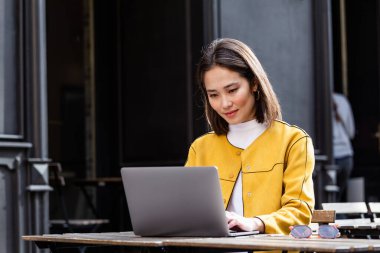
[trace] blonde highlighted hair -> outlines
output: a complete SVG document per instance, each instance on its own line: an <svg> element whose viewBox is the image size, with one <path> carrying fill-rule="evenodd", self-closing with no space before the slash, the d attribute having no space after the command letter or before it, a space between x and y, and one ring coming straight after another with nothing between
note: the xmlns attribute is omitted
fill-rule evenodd
<svg viewBox="0 0 380 253"><path fill-rule="evenodd" d="M251 49L246 44L234 39L225 38L215 40L208 45L203 51L197 70L197 79L201 89L205 107L205 112L208 122L217 135L226 134L229 130L228 124L211 106L208 99L204 81L204 77L205 73L215 66L220 66L239 73L243 77L247 79L251 87L258 85L255 95L255 109L255 117L258 122L271 124L276 119L282 118L280 105L267 76L261 64Z"/></svg>

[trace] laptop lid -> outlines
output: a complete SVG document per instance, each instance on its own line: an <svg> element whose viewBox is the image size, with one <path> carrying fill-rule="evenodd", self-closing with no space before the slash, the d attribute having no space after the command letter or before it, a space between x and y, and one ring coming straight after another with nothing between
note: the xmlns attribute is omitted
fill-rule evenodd
<svg viewBox="0 0 380 253"><path fill-rule="evenodd" d="M216 167L126 167L121 169L122 178L134 234L144 236L196 236L219 237L229 235L218 176Z"/></svg>

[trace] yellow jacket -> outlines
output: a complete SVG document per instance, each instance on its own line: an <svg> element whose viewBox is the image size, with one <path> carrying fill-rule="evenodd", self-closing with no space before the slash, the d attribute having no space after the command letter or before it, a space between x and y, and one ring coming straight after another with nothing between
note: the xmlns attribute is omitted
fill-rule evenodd
<svg viewBox="0 0 380 253"><path fill-rule="evenodd" d="M217 135L211 132L200 137L193 142L189 150L186 166L217 166L221 185L225 208L228 204L239 173L242 170L242 186L244 213L244 217L256 217L262 220L265 226L265 233L276 233L289 234L289 226L299 224L309 224L314 206L314 196L312 174L314 167L314 151L311 139L306 132L295 126L291 126L281 121L275 121L269 128L244 150L231 145L225 135Z"/></svg>

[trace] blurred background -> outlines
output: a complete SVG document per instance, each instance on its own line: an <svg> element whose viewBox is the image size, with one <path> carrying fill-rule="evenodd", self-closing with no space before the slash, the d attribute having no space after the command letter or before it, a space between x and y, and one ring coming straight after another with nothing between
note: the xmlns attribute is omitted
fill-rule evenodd
<svg viewBox="0 0 380 253"><path fill-rule="evenodd" d="M354 196L346 196L347 201L379 201L380 153L380 79L379 70L380 0L233 0L171 0L153 1L131 0L0 0L0 248L0 252L35 252L35 248L19 239L21 235L69 231L68 219L92 222L84 228L93 231L121 231L132 230L120 176L120 168L124 166L148 166L181 165L185 163L189 146L194 139L208 131L195 77L195 70L202 48L215 38L228 37L241 40L251 47L263 65L278 96L283 110L283 119L306 130L313 139L316 155L314 178L317 208L324 202L335 202L340 190L337 186L336 167L333 157L332 98L333 91L345 94L352 107L356 129L352 143L354 151L354 167L351 177L356 179Z"/></svg>

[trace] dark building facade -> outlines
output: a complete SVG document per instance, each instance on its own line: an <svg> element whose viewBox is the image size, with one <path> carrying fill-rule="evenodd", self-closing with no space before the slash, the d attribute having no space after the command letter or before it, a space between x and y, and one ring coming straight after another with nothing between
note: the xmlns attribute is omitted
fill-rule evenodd
<svg viewBox="0 0 380 253"><path fill-rule="evenodd" d="M67 180L119 177L122 166L181 165L185 163L189 145L197 137L208 131L194 74L201 48L215 38L230 37L242 40L252 47L266 70L282 105L284 120L302 127L312 136L316 151L317 165L314 173L317 203L334 200L334 184L334 180L326 177L326 170L334 169L332 156L331 95L334 89L345 92L352 103L359 128L358 138L354 142L358 168L354 174L363 177L375 171L379 161L377 139L372 136L378 129L379 108L368 105L360 107L363 96L370 97L365 102L378 101L378 69L379 65L378 42L379 1L362 1L250 0L176 0L154 1L126 0L53 0L0 0L0 122L0 227L0 252L37 252L36 247L19 239L21 235L49 233L49 218L61 218L56 192L49 182L49 164L59 162ZM99 187L89 189L91 199L95 204L99 217L111 219L108 230L119 231L131 229L126 205L121 187ZM68 188L69 217L76 217L90 215L84 199L77 188ZM372 182L368 181L368 191L376 198L375 187ZM369 15L359 18L356 8ZM356 36L358 31L365 41Z"/></svg>

